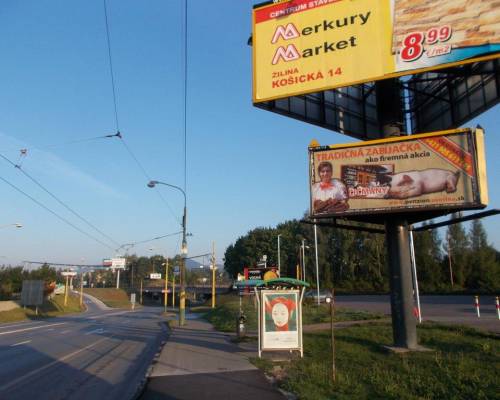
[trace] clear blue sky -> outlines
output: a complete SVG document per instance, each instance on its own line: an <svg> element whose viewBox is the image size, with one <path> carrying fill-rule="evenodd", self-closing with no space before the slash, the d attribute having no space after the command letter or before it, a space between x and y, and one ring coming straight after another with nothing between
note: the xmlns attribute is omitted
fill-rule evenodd
<svg viewBox="0 0 500 400"><path fill-rule="evenodd" d="M20 160L19 149L28 148L28 154L22 158L22 168L67 204L118 243L135 242L178 231L183 202L181 193L167 187L158 187L167 205L155 191L146 187L147 179L118 139L105 139L75 143L68 142L116 133L102 0L1 0L0 10L0 153L16 163ZM188 223L190 256L208 252L215 240L217 256L221 260L226 247L250 229L260 226L274 226L284 220L301 217L308 207L307 144L315 137L322 145L353 141L339 134L254 108L251 99L251 48L246 44L251 31L252 0L190 1L188 14L187 171ZM129 146L152 178L184 187L183 94L183 0L108 0L108 8L120 130ZM113 251L73 229L0 180L0 226L20 222L24 228L0 228L0 264L16 264L24 260L44 260L67 263L95 263L114 255ZM491 207L499 207L500 144L498 106L468 125L479 123L486 129ZM57 213L104 242L110 242L77 219L8 163L0 159L0 175ZM179 251L179 235L137 246L132 251L143 256L158 253L172 255ZM485 221L490 240L500 249L499 216Z"/></svg>

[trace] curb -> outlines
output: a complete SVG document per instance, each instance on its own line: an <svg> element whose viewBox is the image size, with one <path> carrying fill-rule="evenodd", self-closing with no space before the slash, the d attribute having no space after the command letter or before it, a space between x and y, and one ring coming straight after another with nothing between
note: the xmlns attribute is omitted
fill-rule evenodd
<svg viewBox="0 0 500 400"><path fill-rule="evenodd" d="M143 395L151 376L151 374L155 364L157 363L163 349L163 348L167 342L170 335L171 329L169 328L168 321L162 321L161 324L163 333L166 335L160 342L160 344L149 366L146 371L145 375L139 383L134 394L130 400L137 400Z"/></svg>

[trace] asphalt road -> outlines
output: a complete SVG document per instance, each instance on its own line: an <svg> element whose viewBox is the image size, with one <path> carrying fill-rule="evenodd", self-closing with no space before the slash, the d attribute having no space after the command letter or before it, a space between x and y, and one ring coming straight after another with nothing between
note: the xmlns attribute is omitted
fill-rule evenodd
<svg viewBox="0 0 500 400"><path fill-rule="evenodd" d="M134 396L166 332L160 316L162 309L147 307L133 311L104 309L86 299L88 311L82 314L45 320L0 325L0 400L33 399L46 400L69 399L114 399L127 400Z"/></svg>
<svg viewBox="0 0 500 400"><path fill-rule="evenodd" d="M473 296L426 296L420 296L421 308L421 313L423 321L431 321L464 325L492 332L500 333L500 323L496 311L495 300L493 296L481 296L479 300L480 302L480 318L477 317ZM363 295L344 296L340 295L335 297L335 302L338 307L342 307L381 313L390 315L390 301L389 296L377 295Z"/></svg>

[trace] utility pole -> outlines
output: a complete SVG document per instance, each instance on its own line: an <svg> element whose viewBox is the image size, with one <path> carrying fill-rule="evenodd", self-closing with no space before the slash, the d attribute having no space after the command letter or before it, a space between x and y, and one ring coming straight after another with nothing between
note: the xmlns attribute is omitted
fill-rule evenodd
<svg viewBox="0 0 500 400"><path fill-rule="evenodd" d="M174 269L172 285L172 308L175 308L175 267Z"/></svg>
<svg viewBox="0 0 500 400"><path fill-rule="evenodd" d="M142 306L143 302L143 279L141 279L140 284L140 303Z"/></svg>
<svg viewBox="0 0 500 400"><path fill-rule="evenodd" d="M164 311L165 313L167 312L167 308L168 290L168 257L166 258L165 267L165 283L164 302Z"/></svg>
<svg viewBox="0 0 500 400"><path fill-rule="evenodd" d="M215 252L215 242L213 242L212 245L211 270L212 268L212 308L215 308L216 298L215 300L215 295L216 289L215 291L216 281L216 271Z"/></svg>
<svg viewBox="0 0 500 400"><path fill-rule="evenodd" d="M84 306L83 305L83 283L84 275L83 270L81 274L80 291L80 307Z"/></svg>
<svg viewBox="0 0 500 400"><path fill-rule="evenodd" d="M317 226L315 223L314 225L314 229L315 249L315 255L316 273L317 293L317 301L318 307L320 304L320 292L319 273L318 253L317 228Z"/></svg>

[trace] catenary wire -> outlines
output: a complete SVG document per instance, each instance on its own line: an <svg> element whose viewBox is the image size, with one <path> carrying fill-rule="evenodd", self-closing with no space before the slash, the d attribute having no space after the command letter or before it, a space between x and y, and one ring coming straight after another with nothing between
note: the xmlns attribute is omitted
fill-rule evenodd
<svg viewBox="0 0 500 400"><path fill-rule="evenodd" d="M43 204L30 195L25 192L1 176L0 179L8 185L28 198L47 211L79 232L92 239L98 243L109 249L113 250L113 248L107 244L103 242L97 238L86 232L81 229Z"/></svg>
<svg viewBox="0 0 500 400"><path fill-rule="evenodd" d="M117 107L116 94L113 65L111 49L110 36L108 19L107 10L106 0L103 0L104 11L105 19L106 30L107 44L109 60L110 71L112 88L113 98L114 109L116 128L117 133L120 131L119 126Z"/></svg>
<svg viewBox="0 0 500 400"><path fill-rule="evenodd" d="M187 92L188 74L188 70L187 66L188 62L188 48L187 44L188 36L188 0L185 0L184 25L184 94L184 111L183 115L184 119L183 124L184 122L184 190L186 193L187 187L187 124Z"/></svg>
<svg viewBox="0 0 500 400"><path fill-rule="evenodd" d="M120 138L122 143L131 157L132 157L139 168L148 180L151 180L151 178L143 166L127 144L124 140L120 132L119 126L119 122L117 102L116 89L113 66L112 57L109 23L108 19L107 8L106 0L103 0L104 12L105 16L106 34L107 41L108 55L110 70L111 82L113 97L114 111L116 127L117 134L113 135ZM180 218L176 216L172 209L170 205L166 200L161 194L159 190L155 186L155 191L167 207L174 218L180 225L181 223Z"/></svg>
<svg viewBox="0 0 500 400"><path fill-rule="evenodd" d="M75 216L97 232L107 239L112 243L119 246L119 243L98 228L74 210L46 188L34 178L18 165L13 162L6 157L0 153L0 157L12 165L20 171L24 175L55 200L61 205Z"/></svg>

